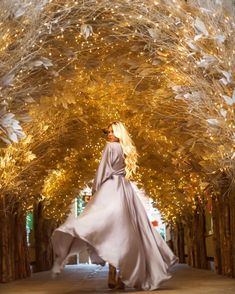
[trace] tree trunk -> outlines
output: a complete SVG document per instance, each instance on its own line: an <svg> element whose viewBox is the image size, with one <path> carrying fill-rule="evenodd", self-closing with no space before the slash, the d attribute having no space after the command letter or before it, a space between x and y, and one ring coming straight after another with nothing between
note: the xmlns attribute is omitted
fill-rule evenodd
<svg viewBox="0 0 235 294"><path fill-rule="evenodd" d="M231 235L231 254L232 252L231 261L232 270L231 273L233 278L235 278L235 195L233 194L232 193L230 200L230 217Z"/></svg>
<svg viewBox="0 0 235 294"><path fill-rule="evenodd" d="M235 199L234 192L230 193L227 193L228 187L225 182L224 186L221 189L221 194L213 198L213 211L212 209L213 215L214 238L215 254L215 269L217 273L233 277L235 277Z"/></svg>
<svg viewBox="0 0 235 294"><path fill-rule="evenodd" d="M206 238L205 240L206 232L205 215L205 211L203 205L199 204L196 211L195 210L194 221L194 225L195 229L194 236L195 237L194 241L196 246L195 247L196 254L194 255L196 256L195 261L195 267L203 269L208 269L207 253L206 248Z"/></svg>
<svg viewBox="0 0 235 294"><path fill-rule="evenodd" d="M231 258L232 254L231 249L231 240L230 219L230 210L228 201L227 196L222 202L221 200L220 206L222 214L220 216L220 222L221 226L220 227L222 246L223 250L222 259L222 274L230 276L232 275L231 262Z"/></svg>
<svg viewBox="0 0 235 294"><path fill-rule="evenodd" d="M52 266L53 262L53 254L51 242L51 236L56 226L55 222L49 219L45 219L43 215L43 202L39 202L34 205L34 224L35 246L35 260L36 258L35 270L36 272L50 270Z"/></svg>
<svg viewBox="0 0 235 294"><path fill-rule="evenodd" d="M212 210L213 228L213 239L215 251L214 260L214 264L216 273L221 274L222 274L221 255L221 250L220 231L219 232L220 228L219 222L220 214L218 199L218 198L214 196L212 199Z"/></svg>
<svg viewBox="0 0 235 294"><path fill-rule="evenodd" d="M194 215L187 219L187 224L185 227L186 236L188 253L188 258L187 262L190 266L203 269L208 269L208 265L206 247L206 243L205 238L206 234L205 215L204 207L200 204L198 204L197 208L194 213Z"/></svg>
<svg viewBox="0 0 235 294"><path fill-rule="evenodd" d="M0 220L1 224L0 237L0 282L7 282L23 278L30 276L30 269L29 264L27 243L26 236L26 216L22 211L19 203L15 203L13 208L10 212L6 212L6 205L7 199L5 196L0 199Z"/></svg>
<svg viewBox="0 0 235 294"><path fill-rule="evenodd" d="M185 259L184 242L184 227L182 223L181 222L177 222L176 226L177 242L177 250L176 254L179 258L179 262L181 263L185 263Z"/></svg>
<svg viewBox="0 0 235 294"><path fill-rule="evenodd" d="M187 222L187 226L185 226L186 237L187 249L188 257L187 262L190 266L194 266L194 258L193 241L193 223L192 219L188 219Z"/></svg>

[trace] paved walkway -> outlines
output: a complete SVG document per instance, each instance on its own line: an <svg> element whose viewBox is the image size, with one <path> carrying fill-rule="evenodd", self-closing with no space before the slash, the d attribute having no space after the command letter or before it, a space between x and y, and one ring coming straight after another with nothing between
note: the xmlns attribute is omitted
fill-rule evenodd
<svg viewBox="0 0 235 294"><path fill-rule="evenodd" d="M49 272L45 272L33 274L31 278L21 280L6 284L0 284L0 293L3 294L91 294L118 293L120 292L109 290L107 287L107 267L102 268L102 267L94 265L80 265L78 266L67 266L62 275L53 280L51 278ZM132 289L126 289L124 293L139 294L150 293L173 294L180 294L184 293L197 294L235 294L235 279L232 279L217 275L210 271L200 270L191 268L186 265L177 265L172 269L173 273L173 278L167 281L161 289L150 292L137 291Z"/></svg>

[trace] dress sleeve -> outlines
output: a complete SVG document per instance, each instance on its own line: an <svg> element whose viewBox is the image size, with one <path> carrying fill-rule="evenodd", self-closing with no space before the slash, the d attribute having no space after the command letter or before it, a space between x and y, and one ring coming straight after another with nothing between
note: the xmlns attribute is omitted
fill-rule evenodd
<svg viewBox="0 0 235 294"><path fill-rule="evenodd" d="M106 180L112 176L112 173L113 171L111 162L112 158L112 151L111 144L109 143L107 143L102 154L102 157L97 170L95 178L93 183L92 190L92 194L96 193L101 186Z"/></svg>

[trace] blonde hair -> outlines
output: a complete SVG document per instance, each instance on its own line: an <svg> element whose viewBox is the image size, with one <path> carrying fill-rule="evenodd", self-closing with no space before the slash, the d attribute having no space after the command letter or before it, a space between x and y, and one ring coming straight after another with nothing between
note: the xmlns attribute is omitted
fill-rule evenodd
<svg viewBox="0 0 235 294"><path fill-rule="evenodd" d="M114 122L109 125L109 127L112 127L114 136L118 138L124 154L125 158L125 163L126 167L125 168L126 174L126 178L130 178L136 171L137 167L137 158L138 156L135 145L123 123L119 122Z"/></svg>

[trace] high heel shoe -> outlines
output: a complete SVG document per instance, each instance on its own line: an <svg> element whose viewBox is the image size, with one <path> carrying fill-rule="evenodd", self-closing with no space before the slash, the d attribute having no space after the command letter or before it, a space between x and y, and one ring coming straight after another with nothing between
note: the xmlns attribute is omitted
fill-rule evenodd
<svg viewBox="0 0 235 294"><path fill-rule="evenodd" d="M125 289L125 285L122 281L119 275L118 278L116 286L114 289L115 290L124 290Z"/></svg>
<svg viewBox="0 0 235 294"><path fill-rule="evenodd" d="M116 268L111 265L109 265L109 269L108 280L108 286L110 289L114 289L116 286Z"/></svg>

